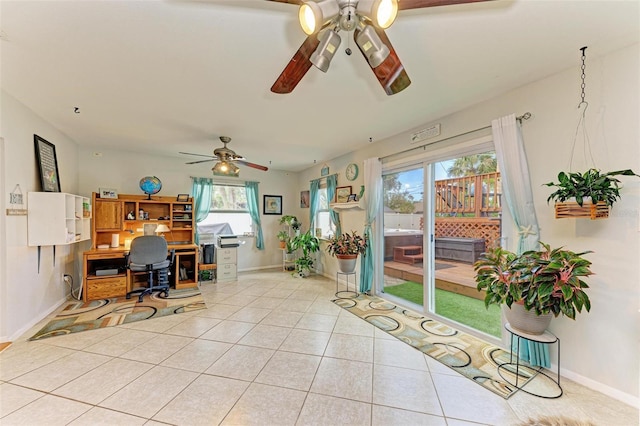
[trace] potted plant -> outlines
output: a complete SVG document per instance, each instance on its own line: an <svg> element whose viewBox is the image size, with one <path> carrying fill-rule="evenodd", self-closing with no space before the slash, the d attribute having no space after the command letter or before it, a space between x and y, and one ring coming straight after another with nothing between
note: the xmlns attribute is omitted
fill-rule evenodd
<svg viewBox="0 0 640 426"><path fill-rule="evenodd" d="M593 219L597 216L608 217L608 210L620 197L620 181L614 176L639 176L629 169L603 173L599 169L592 168L583 173L575 172L559 172L558 177L558 182L549 182L544 185L558 188L548 196L547 202L554 200L556 204L556 217L576 217L589 216ZM579 209L573 209L563 206L558 211L558 203L565 203L566 201L575 202L580 207L587 203L592 212L588 215L581 214ZM602 206L600 214L595 213L598 202Z"/></svg>
<svg viewBox="0 0 640 426"><path fill-rule="evenodd" d="M312 254L318 251L320 247L318 238L316 238L309 229L307 232L295 236L291 242L293 250L302 250L302 255L295 260L297 274L302 277L305 277L309 275L314 262Z"/></svg>
<svg viewBox="0 0 640 426"><path fill-rule="evenodd" d="M575 320L576 312L589 311L591 307L589 296L583 291L589 286L581 279L593 274L590 269L591 262L581 256L591 251L576 253L562 248L552 249L541 241L542 251L528 251L519 256L499 247L483 254L474 266L478 291L485 291L485 306L492 304L502 305L507 319L513 327L531 334L543 334L553 316L564 315Z"/></svg>
<svg viewBox="0 0 640 426"><path fill-rule="evenodd" d="M338 236L331 237L328 241L327 251L338 259L339 267L342 272L349 273L355 271L357 256L360 254L364 255L368 244L366 237L363 237L357 234L355 230L350 233L344 233Z"/></svg>
<svg viewBox="0 0 640 426"><path fill-rule="evenodd" d="M284 215L280 218L279 222L280 224L285 225L289 227L295 231L299 231L301 224L298 220L296 216L290 215Z"/></svg>
<svg viewBox="0 0 640 426"><path fill-rule="evenodd" d="M285 249L287 241L289 240L289 237L287 232L283 230L282 230L277 233L277 237L280 243L280 247L281 249Z"/></svg>

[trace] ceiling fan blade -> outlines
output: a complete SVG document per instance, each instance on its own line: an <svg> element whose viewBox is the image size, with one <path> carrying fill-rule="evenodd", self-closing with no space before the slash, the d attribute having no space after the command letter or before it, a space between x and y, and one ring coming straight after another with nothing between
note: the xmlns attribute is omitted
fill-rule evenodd
<svg viewBox="0 0 640 426"><path fill-rule="evenodd" d="M268 167L249 162L245 160L235 159L234 161L236 162L259 170L266 171L268 170Z"/></svg>
<svg viewBox="0 0 640 426"><path fill-rule="evenodd" d="M411 81L385 32L373 26L374 29L382 41L389 49L390 53L386 59L378 66L372 69L387 95L393 95L407 88L411 83ZM356 39L361 30L357 29L353 32ZM364 51L360 48L361 54L367 59Z"/></svg>
<svg viewBox="0 0 640 426"><path fill-rule="evenodd" d="M277 2L298 5L302 4L302 0L265 0L268 1Z"/></svg>
<svg viewBox="0 0 640 426"><path fill-rule="evenodd" d="M201 160L184 163L187 164L195 164L214 161L217 159L214 157L212 157L212 158L204 160Z"/></svg>
<svg viewBox="0 0 640 426"><path fill-rule="evenodd" d="M212 158L216 158L215 156L192 153L184 152L179 152L179 154L191 155L205 157Z"/></svg>
<svg viewBox="0 0 640 426"><path fill-rule="evenodd" d="M494 1L492 0L402 0L398 2L398 10L404 10L422 8L441 6L459 4L460 4L489 1Z"/></svg>
<svg viewBox="0 0 640 426"><path fill-rule="evenodd" d="M297 85L310 68L312 64L309 59L312 54L320 43L316 35L309 35L287 65L271 88L272 92L280 94L290 93Z"/></svg>

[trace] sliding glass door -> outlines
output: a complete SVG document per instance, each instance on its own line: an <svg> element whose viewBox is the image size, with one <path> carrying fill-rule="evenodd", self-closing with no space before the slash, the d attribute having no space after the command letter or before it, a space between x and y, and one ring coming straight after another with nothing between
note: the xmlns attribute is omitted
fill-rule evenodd
<svg viewBox="0 0 640 426"><path fill-rule="evenodd" d="M501 319L498 307L485 308L482 295L475 287L473 264L480 254L500 242L501 222L501 180L494 153L489 151L479 152L449 157L442 155L432 161L428 159L405 166L400 165L383 173L384 191L384 292L387 297L399 303L499 338L501 334Z"/></svg>

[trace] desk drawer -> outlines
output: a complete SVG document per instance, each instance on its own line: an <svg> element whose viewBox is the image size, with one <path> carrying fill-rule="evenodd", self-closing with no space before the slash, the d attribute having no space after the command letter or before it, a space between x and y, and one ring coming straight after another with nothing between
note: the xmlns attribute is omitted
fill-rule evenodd
<svg viewBox="0 0 640 426"><path fill-rule="evenodd" d="M218 264L217 271L217 276L218 280L229 280L237 278L237 266L234 264L224 264L222 265Z"/></svg>
<svg viewBox="0 0 640 426"><path fill-rule="evenodd" d="M127 283L126 276L116 276L107 278L91 279L87 279L87 300L94 300L107 298L122 297L126 295L127 289Z"/></svg>
<svg viewBox="0 0 640 426"><path fill-rule="evenodd" d="M236 248L219 248L217 252L217 264L233 264L237 263L237 252Z"/></svg>

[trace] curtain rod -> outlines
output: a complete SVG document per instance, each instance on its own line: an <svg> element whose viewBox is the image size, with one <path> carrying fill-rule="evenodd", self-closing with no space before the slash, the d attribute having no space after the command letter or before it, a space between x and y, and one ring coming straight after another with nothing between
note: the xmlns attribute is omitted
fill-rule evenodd
<svg viewBox="0 0 640 426"><path fill-rule="evenodd" d="M466 135L484 130L490 129L493 126L489 125L455 135L429 143L413 147L403 151L397 152L381 158L381 159L386 158L416 150L422 148L423 150L426 146L443 142ZM520 122L528 120L533 116L530 112L526 112L520 116L516 116L516 120Z"/></svg>
<svg viewBox="0 0 640 426"><path fill-rule="evenodd" d="M323 176L317 179L313 179L309 181L312 182L315 180L320 180L318 181L328 178L330 176L336 175L334 176L339 176L339 173L335 173L325 176Z"/></svg>

